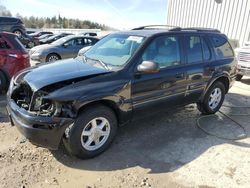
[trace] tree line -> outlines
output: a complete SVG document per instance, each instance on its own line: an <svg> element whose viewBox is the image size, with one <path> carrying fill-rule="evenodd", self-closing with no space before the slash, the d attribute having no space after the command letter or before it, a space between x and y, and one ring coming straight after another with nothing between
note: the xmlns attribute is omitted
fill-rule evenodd
<svg viewBox="0 0 250 188"><path fill-rule="evenodd" d="M27 28L33 28L37 29L46 28L65 28L84 29L97 29L108 30L112 30L112 28L105 25L90 21L91 20L67 19L69 18L67 18L59 16L61 15L50 17L36 17L32 16L28 17L20 15L21 14L16 14L15 17L17 17L21 19L24 23ZM5 6L0 5L0 16L13 16L11 12L4 7Z"/></svg>

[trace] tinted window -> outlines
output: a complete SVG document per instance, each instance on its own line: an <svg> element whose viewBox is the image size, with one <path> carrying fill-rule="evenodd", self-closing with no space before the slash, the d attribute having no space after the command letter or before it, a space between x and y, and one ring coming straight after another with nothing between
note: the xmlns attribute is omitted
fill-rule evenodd
<svg viewBox="0 0 250 188"><path fill-rule="evenodd" d="M85 38L84 41L85 45L94 45L96 42L96 40L94 39Z"/></svg>
<svg viewBox="0 0 250 188"><path fill-rule="evenodd" d="M5 40L4 40L0 38L0 49L10 49L10 47Z"/></svg>
<svg viewBox="0 0 250 188"><path fill-rule="evenodd" d="M211 52L206 41L205 42L204 38L201 38L202 45L203 49L203 59L205 60L209 60L211 57Z"/></svg>
<svg viewBox="0 0 250 188"><path fill-rule="evenodd" d="M202 53L202 48L201 41L199 36L188 36L187 39L187 59L188 63L194 63L201 62L203 60Z"/></svg>
<svg viewBox="0 0 250 188"><path fill-rule="evenodd" d="M162 36L164 37L159 37L152 41L150 45L148 46L143 54L142 59L144 61L146 60L156 62L154 63L158 63L160 68L167 68L165 67L175 66L180 64L180 54L178 38L177 37L167 36Z"/></svg>
<svg viewBox="0 0 250 188"><path fill-rule="evenodd" d="M212 39L213 43L216 56L217 59L221 59L229 57L233 57L234 56L233 51L229 43L226 38L219 36L213 36Z"/></svg>

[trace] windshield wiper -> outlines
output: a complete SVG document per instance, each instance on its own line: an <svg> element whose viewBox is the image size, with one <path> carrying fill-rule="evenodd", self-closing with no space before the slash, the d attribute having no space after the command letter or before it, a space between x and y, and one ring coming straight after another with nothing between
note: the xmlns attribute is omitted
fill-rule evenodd
<svg viewBox="0 0 250 188"><path fill-rule="evenodd" d="M90 58L85 55L83 55L83 58L86 63L88 59L99 63L100 65L101 63L101 67L102 65L105 69L109 70L108 66L102 61L98 59L94 59Z"/></svg>

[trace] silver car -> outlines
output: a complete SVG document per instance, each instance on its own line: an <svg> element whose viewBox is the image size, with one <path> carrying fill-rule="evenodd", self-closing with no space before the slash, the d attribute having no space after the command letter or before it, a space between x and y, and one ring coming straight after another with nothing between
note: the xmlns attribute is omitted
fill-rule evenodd
<svg viewBox="0 0 250 188"><path fill-rule="evenodd" d="M91 46L95 44L99 39L93 37L79 36L70 35L62 38L50 44L46 44L37 46L31 49L30 52L30 56L32 60L37 61L42 63L45 62L52 62L61 59L72 58L77 56L79 50L84 47L87 46Z"/></svg>

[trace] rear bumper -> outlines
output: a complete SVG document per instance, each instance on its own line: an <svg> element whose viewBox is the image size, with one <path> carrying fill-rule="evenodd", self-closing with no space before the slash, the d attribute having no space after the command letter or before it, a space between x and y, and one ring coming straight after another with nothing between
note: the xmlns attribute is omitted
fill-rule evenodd
<svg viewBox="0 0 250 188"><path fill-rule="evenodd" d="M15 125L21 134L22 134L32 143L36 145L55 150L56 148L57 150L61 140L61 139L67 127L74 122L74 120L70 118L45 117L37 116L30 113L16 105L14 101L10 99L8 99L7 109L12 125Z"/></svg>

